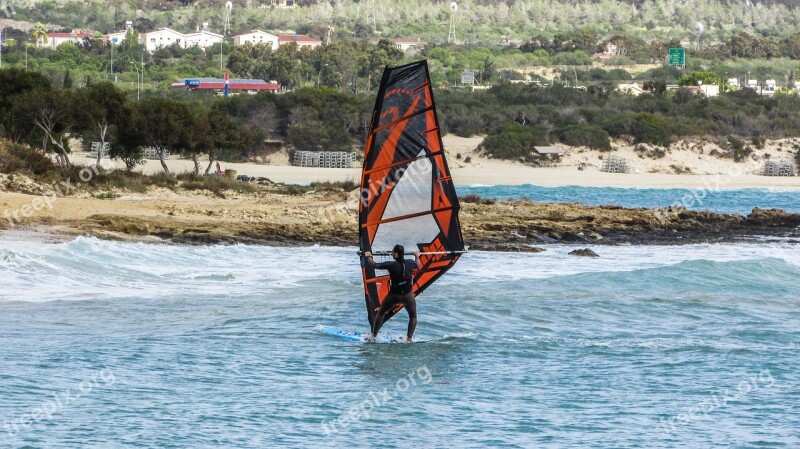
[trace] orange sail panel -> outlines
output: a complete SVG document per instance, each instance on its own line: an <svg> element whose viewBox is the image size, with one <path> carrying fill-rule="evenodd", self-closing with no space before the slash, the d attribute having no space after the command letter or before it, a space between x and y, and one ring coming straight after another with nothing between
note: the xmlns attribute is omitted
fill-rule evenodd
<svg viewBox="0 0 800 449"><path fill-rule="evenodd" d="M365 151L361 182L361 194L359 212L359 231L360 249L378 254L388 254L396 243L403 245L408 256L414 251L421 251L422 268L415 273L413 290L416 295L423 292L451 267L465 250L458 216L459 204L444 153L427 64L422 61L398 67L385 69L377 98ZM368 317L371 325L376 313L389 291L389 278L384 270L377 271L365 263L362 256L362 269ZM401 309L402 305L387 313L386 321Z"/></svg>

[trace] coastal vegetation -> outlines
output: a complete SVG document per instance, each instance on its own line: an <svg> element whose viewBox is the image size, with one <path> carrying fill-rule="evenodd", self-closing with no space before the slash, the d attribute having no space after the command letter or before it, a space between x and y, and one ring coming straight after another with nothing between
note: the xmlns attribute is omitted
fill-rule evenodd
<svg viewBox="0 0 800 449"><path fill-rule="evenodd" d="M336 89L304 87L280 95L266 94L225 98L210 96L148 97L137 100L105 80L74 88L59 88L42 74L17 68L0 69L0 135L13 142L21 142L54 154L64 168L69 168L75 137L88 149L91 142L110 142L111 156L122 159L131 170L143 161L143 148L156 149L166 173L165 153L179 154L195 162L195 174L208 173L215 160L253 160L272 152L262 143L272 138L291 148L304 150L353 151L364 144L374 99L373 94L344 92ZM628 138L635 143L647 143L666 147L676 138L696 137L716 139L732 149L732 157L738 161L747 156L748 141L800 136L800 97L783 95L768 97L757 95L748 90L732 91L711 99L685 90L665 91L657 90L634 97L600 85L582 91L557 84L547 86L502 82L487 90L444 89L436 93L442 131L460 136L487 135L482 148L492 157L507 159L529 159L532 146L558 142L608 151L611 139Z"/></svg>
<svg viewBox="0 0 800 449"><path fill-rule="evenodd" d="M110 142L112 156L121 159L132 170L143 161L143 148L154 149L163 161L167 151L194 160L196 174L209 172L215 160L252 161L272 151L263 144L271 140L291 149L318 151L351 151L363 145L382 68L425 57L429 62L443 132L463 136L486 135L483 151L495 158L532 160L531 146L557 143L608 151L615 138L667 147L677 138L698 137L719 142L735 160L743 160L751 143L765 139L800 136L800 99L786 91L769 98L727 88L727 78L775 78L791 85L800 69L800 34L787 24L798 14L794 0L765 2L742 8L738 5L675 4L656 0L624 5L608 1L589 2L577 8L558 2L523 0L511 2L461 2L456 20L462 36L448 42L441 34L453 12L444 4L422 0L382 5L377 2L299 2L296 8L276 8L267 2L235 2L227 42L204 49L169 46L150 53L138 41L138 33L165 26L191 31L207 22L212 30L220 28L222 1L196 2L29 2L14 9L13 20L31 24L27 29L5 28L0 85L0 136L55 154L60 164L68 170L74 143ZM275 80L287 93L217 98L214 93L171 89L170 84L182 78L221 77L224 70L236 77ZM253 28L307 33L331 41L313 49L284 44L274 51L263 45L232 46L230 35ZM124 28L127 19L133 26L122 44L110 47L99 35L52 49L42 46L45 29L82 27L105 32ZM419 55L407 55L390 43L389 36L416 36L429 42ZM668 47L689 47L686 70L663 64ZM709 99L688 89L700 84L721 86L724 95ZM647 93L635 97L617 91L618 83L638 82ZM459 81L467 69L489 90L473 90ZM700 33L693 27L699 21L705 24ZM687 89L670 90L668 85L678 85Z"/></svg>

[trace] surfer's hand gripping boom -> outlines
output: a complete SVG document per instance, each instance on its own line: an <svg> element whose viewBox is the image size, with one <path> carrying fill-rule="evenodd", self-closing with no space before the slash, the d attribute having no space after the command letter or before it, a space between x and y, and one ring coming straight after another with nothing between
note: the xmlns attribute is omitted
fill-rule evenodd
<svg viewBox="0 0 800 449"><path fill-rule="evenodd" d="M440 255L444 254L449 255L463 254L467 253L466 249L461 251L449 251L427 252L420 252L416 251L411 254L428 255ZM375 255L380 256L387 256L391 255L391 251L378 251L374 252L368 251L359 251L356 253L360 256L370 257Z"/></svg>

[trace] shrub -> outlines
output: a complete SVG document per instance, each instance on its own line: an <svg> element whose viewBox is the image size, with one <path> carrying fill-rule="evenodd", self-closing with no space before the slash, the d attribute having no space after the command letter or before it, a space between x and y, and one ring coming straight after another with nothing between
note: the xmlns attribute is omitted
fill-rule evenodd
<svg viewBox="0 0 800 449"><path fill-rule="evenodd" d="M519 159L530 160L532 147L536 145L545 145L549 143L546 130L538 126L524 126L517 123L507 123L498 131L487 136L481 145L488 155L496 158L505 159Z"/></svg>
<svg viewBox="0 0 800 449"><path fill-rule="evenodd" d="M598 126L585 124L576 124L567 126L557 131L560 141L565 144L575 146L586 146L595 149L606 151L611 149L609 134L605 130Z"/></svg>
<svg viewBox="0 0 800 449"><path fill-rule="evenodd" d="M668 146L671 138L671 133L669 129L669 125L666 119L662 117L647 113L640 113L635 115L632 125L631 134L637 143L650 143L663 146Z"/></svg>
<svg viewBox="0 0 800 449"><path fill-rule="evenodd" d="M339 191L350 192L360 187L359 183L351 179L343 181L336 181L314 182L310 183L310 187L315 188L320 190L335 191Z"/></svg>
<svg viewBox="0 0 800 449"><path fill-rule="evenodd" d="M649 143L664 146L668 146L671 138L671 133L668 122L664 117L658 116L648 113L639 113L632 115L623 114L612 116L602 127L607 130L610 135L617 137L625 135L631 135L634 139L635 143Z"/></svg>
<svg viewBox="0 0 800 449"><path fill-rule="evenodd" d="M57 172L59 169L50 158L43 154L24 145L4 141L0 141L0 172L5 173L16 173L21 172L39 176Z"/></svg>
<svg viewBox="0 0 800 449"><path fill-rule="evenodd" d="M303 195L314 189L310 186L297 185L293 184L289 184L287 185L280 185L273 189L274 193L289 195Z"/></svg>
<svg viewBox="0 0 800 449"><path fill-rule="evenodd" d="M180 187L185 190L208 190L219 196L224 196L224 192L228 190L241 193L250 193L258 191L258 186L256 185L231 179L224 176L194 176L194 177L182 183Z"/></svg>
<svg viewBox="0 0 800 449"><path fill-rule="evenodd" d="M740 162L745 159L748 155L752 153L752 148L744 145L743 141L733 136L728 136L728 143L733 154L733 157L736 162Z"/></svg>

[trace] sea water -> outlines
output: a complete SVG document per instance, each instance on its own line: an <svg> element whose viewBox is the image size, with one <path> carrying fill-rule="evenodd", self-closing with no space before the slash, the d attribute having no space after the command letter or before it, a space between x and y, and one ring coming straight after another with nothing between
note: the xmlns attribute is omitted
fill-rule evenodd
<svg viewBox="0 0 800 449"><path fill-rule="evenodd" d="M570 186L556 187L544 187L532 185L457 186L458 195L474 194L493 199L527 199L538 202L578 202L589 205L602 205L613 204L631 208L646 208L680 206L695 210L706 210L722 213L734 213L749 214L754 207L765 209L777 208L796 213L800 212L800 189L717 189L713 177L709 176L705 182L692 189L664 188L609 188Z"/></svg>
<svg viewBox="0 0 800 449"><path fill-rule="evenodd" d="M318 324L363 332L368 330L356 248L234 246L182 246L111 242L79 238L62 244L0 240L0 448L267 448L280 447L415 448L637 448L800 447L800 252L797 245L775 243L674 246L596 246L601 258L578 258L566 254L574 247L553 245L541 254L471 252L418 300L417 344L368 344L347 341L317 332ZM383 328L387 336L403 336L407 322L403 311Z"/></svg>

